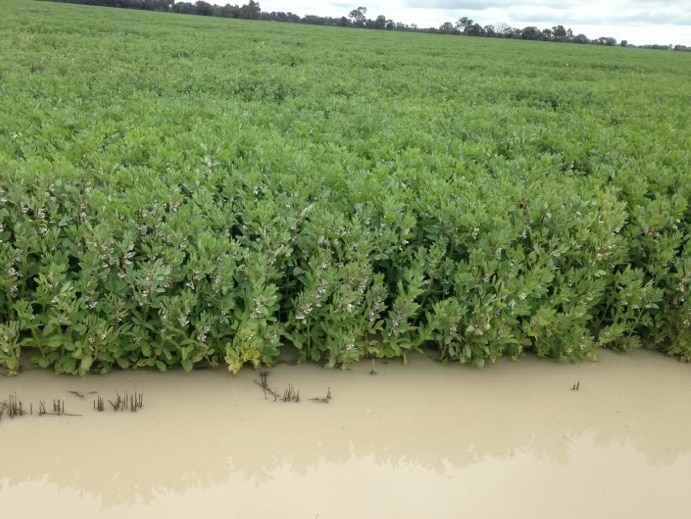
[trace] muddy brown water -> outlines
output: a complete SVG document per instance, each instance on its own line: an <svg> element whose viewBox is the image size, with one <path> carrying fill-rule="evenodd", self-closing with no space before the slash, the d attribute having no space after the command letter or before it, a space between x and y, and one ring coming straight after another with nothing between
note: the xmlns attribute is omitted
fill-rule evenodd
<svg viewBox="0 0 691 519"><path fill-rule="evenodd" d="M297 518L496 518L691 517L691 367L653 353L639 351L624 357L603 351L598 362L569 365L526 357L517 363L506 360L483 370L454 365L441 365L421 356L413 357L409 365L376 363L377 375L370 375L371 364L365 361L348 371L328 370L311 365L273 367L267 385L281 393L290 382L301 395L300 403L273 402L254 381L260 376L249 368L232 377L222 369L189 373L132 371L74 378L31 369L17 377L0 379L0 402L13 392L36 413L39 399L52 411L52 399L64 399L66 412L83 416L28 416L0 419L0 515L3 519L66 518ZM76 396L69 392L98 391L107 401L117 392L142 392L145 406L136 413L93 410L94 395ZM325 396L329 388L333 398L326 404L308 400Z"/></svg>

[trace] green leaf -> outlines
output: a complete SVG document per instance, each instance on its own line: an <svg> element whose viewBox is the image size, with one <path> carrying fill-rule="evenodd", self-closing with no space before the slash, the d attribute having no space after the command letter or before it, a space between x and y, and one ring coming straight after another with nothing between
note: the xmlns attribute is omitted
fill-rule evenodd
<svg viewBox="0 0 691 519"><path fill-rule="evenodd" d="M61 358L59 365L59 372L71 374L75 373L76 369L76 359L71 356Z"/></svg>
<svg viewBox="0 0 691 519"><path fill-rule="evenodd" d="M93 358L90 356L84 356L81 360L79 368L79 373L80 375L84 375L89 372L93 362Z"/></svg>
<svg viewBox="0 0 691 519"><path fill-rule="evenodd" d="M36 362L39 367L44 369L50 366L51 362L48 358L44 357L39 357L36 361Z"/></svg>
<svg viewBox="0 0 691 519"><path fill-rule="evenodd" d="M5 362L7 368L10 374L16 374L19 368L19 359L13 356L12 356L8 358L7 358Z"/></svg>

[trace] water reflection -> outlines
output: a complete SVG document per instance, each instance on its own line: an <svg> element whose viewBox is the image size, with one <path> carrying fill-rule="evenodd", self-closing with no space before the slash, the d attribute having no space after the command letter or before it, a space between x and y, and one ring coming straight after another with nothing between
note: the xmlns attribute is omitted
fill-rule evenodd
<svg viewBox="0 0 691 519"><path fill-rule="evenodd" d="M690 367L644 351L623 358L607 353L597 364L563 365L530 359L517 363L504 362L482 371L456 366L441 366L419 356L406 368L393 363L379 368L380 375L368 376L369 365L358 366L349 372L326 371L313 366L279 366L272 371L270 382L280 389L290 381L307 397L330 387L335 398L328 406L312 403L289 404L266 402L250 369L233 378L221 371L189 374L122 373L77 379L30 371L16 378L0 380L0 396L14 391L27 402L65 397L68 411L83 413L84 417L29 417L0 421L0 434L5 448L0 465L0 501L19 507L18 496L39 484L43 488L55 486L57 499L72 492L98 500L101 511L127 506L162 506L162 496L193 495L220 488L251 494L271 488L309 483L311 492L332 495L330 474L337 473L343 484L357 487L385 475L403 484L420 479L436 486L491 465L497 472L493 477L537 467L573 471L580 459L589 460L591 473L596 459L623 452L644 470L690 468L691 406ZM134 387L145 393L145 408L139 413L95 413L90 400L64 396L71 390L127 391ZM582 382L579 391L569 391L574 379Z"/></svg>

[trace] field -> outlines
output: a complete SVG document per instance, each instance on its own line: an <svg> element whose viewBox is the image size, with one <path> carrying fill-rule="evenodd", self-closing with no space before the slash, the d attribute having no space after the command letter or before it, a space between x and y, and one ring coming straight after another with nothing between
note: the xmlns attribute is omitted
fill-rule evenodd
<svg viewBox="0 0 691 519"><path fill-rule="evenodd" d="M14 374L23 350L32 350L37 365L72 374L132 367L200 366L224 362L233 373L244 364L273 364L285 346L296 347L301 359L344 367L362 358L404 358L413 350L432 348L441 359L478 365L526 352L569 361L595 357L600 347L624 351L643 346L691 361L691 206L691 55L686 53L278 24L12 0L3 3L0 43L0 364Z"/></svg>

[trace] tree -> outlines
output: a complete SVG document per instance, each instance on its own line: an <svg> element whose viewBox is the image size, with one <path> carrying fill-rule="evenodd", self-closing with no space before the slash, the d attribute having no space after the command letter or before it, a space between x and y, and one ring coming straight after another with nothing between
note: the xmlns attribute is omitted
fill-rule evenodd
<svg viewBox="0 0 691 519"><path fill-rule="evenodd" d="M514 31L514 29L506 23L502 22L500 22L496 24L495 29L496 33L501 37L511 37Z"/></svg>
<svg viewBox="0 0 691 519"><path fill-rule="evenodd" d="M233 5L227 4L221 8L220 13L220 17L235 18L239 18L240 14L240 8Z"/></svg>
<svg viewBox="0 0 691 519"><path fill-rule="evenodd" d="M475 22L473 20L468 18L469 17L462 17L455 24L457 29L462 32L466 32L467 28L472 26Z"/></svg>
<svg viewBox="0 0 691 519"><path fill-rule="evenodd" d="M558 25L551 28L552 38L556 41L566 41L567 39L567 32L564 26L562 25Z"/></svg>
<svg viewBox="0 0 691 519"><path fill-rule="evenodd" d="M196 9L196 14L207 16L213 16L213 6L205 1L198 1L195 3Z"/></svg>
<svg viewBox="0 0 691 519"><path fill-rule="evenodd" d="M144 0L141 4L142 9L146 10L163 11L167 11L171 8L172 0Z"/></svg>
<svg viewBox="0 0 691 519"><path fill-rule="evenodd" d="M613 46L616 45L616 39L612 37L604 37L604 36L598 38L597 42L601 45Z"/></svg>
<svg viewBox="0 0 691 519"><path fill-rule="evenodd" d="M542 39L542 33L537 27L533 26L528 26L521 30L520 38L528 40L538 40Z"/></svg>
<svg viewBox="0 0 691 519"><path fill-rule="evenodd" d="M384 15L380 15L374 20L370 20L368 24L368 26L374 29L382 30L386 28L386 23L387 21L385 16Z"/></svg>
<svg viewBox="0 0 691 519"><path fill-rule="evenodd" d="M349 14L349 17L353 19L353 25L364 26L366 19L367 7L358 7L357 9L353 9Z"/></svg>
<svg viewBox="0 0 691 519"><path fill-rule="evenodd" d="M260 4L253 0L249 0L249 4L243 5L240 9L240 17L246 19L259 19L261 12Z"/></svg>
<svg viewBox="0 0 691 519"><path fill-rule="evenodd" d="M472 25L466 27L463 33L469 36L484 36L484 31L481 25L477 23L473 23Z"/></svg>
<svg viewBox="0 0 691 519"><path fill-rule="evenodd" d="M195 5L188 2L177 2L174 6L174 10L181 14L197 14Z"/></svg>
<svg viewBox="0 0 691 519"><path fill-rule="evenodd" d="M447 21L439 27L439 32L447 34L455 34L458 32L456 28L452 23Z"/></svg>

